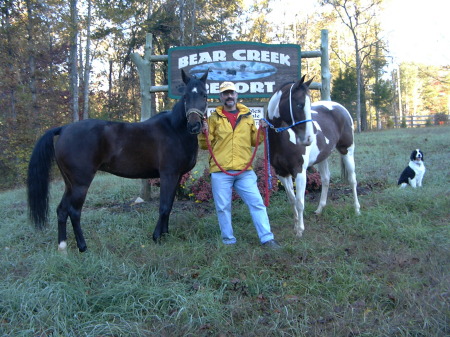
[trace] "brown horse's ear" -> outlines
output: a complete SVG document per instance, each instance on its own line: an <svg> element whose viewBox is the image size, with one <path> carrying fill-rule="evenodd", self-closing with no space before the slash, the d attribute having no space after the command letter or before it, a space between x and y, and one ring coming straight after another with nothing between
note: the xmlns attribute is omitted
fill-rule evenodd
<svg viewBox="0 0 450 337"><path fill-rule="evenodd" d="M306 76L305 74L304 77L303 75L299 82L299 85L303 84Z"/></svg>
<svg viewBox="0 0 450 337"><path fill-rule="evenodd" d="M308 88L310 86L314 78L314 77L309 80L310 81L305 82L305 84Z"/></svg>
<svg viewBox="0 0 450 337"><path fill-rule="evenodd" d="M210 68L208 68L205 73L204 73L200 79L200 81L203 81L201 82L206 83L207 78L210 70Z"/></svg>
<svg viewBox="0 0 450 337"><path fill-rule="evenodd" d="M185 72L184 69L181 69L181 73L183 82L186 84L189 82L190 78Z"/></svg>

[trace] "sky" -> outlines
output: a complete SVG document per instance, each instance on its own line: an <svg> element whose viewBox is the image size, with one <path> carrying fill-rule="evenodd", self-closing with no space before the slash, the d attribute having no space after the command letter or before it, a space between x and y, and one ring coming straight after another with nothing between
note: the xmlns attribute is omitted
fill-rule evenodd
<svg viewBox="0 0 450 337"><path fill-rule="evenodd" d="M398 61L410 61L435 65L450 65L450 0L391 0L386 7L382 22L385 29L386 35L392 55L396 57Z"/></svg>
<svg viewBox="0 0 450 337"><path fill-rule="evenodd" d="M381 23L384 28L385 38L388 42L391 56L394 56L394 63L409 62L415 62L433 65L450 65L450 0L385 0L385 10L380 13ZM296 15L301 19L301 15L313 11L318 1L314 0L273 0L273 17L283 18L288 23ZM332 39L332 30L328 34Z"/></svg>

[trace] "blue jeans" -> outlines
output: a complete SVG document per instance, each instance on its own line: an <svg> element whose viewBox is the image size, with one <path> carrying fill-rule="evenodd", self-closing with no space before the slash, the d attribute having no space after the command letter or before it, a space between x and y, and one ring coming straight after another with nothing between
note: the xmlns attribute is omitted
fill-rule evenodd
<svg viewBox="0 0 450 337"><path fill-rule="evenodd" d="M254 171L248 170L237 176L231 176L221 172L217 172L211 173L212 190L219 224L221 230L222 240L224 244L233 244L237 242L233 232L231 217L232 191L233 187L248 207L261 244L274 239L274 235L272 234L266 208L257 186L257 177ZM236 173L239 171L228 171L231 173Z"/></svg>

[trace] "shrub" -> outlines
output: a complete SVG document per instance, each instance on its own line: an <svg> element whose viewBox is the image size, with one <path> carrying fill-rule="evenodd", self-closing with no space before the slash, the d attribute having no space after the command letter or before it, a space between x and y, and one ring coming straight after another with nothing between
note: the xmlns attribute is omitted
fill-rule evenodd
<svg viewBox="0 0 450 337"><path fill-rule="evenodd" d="M449 116L447 114L443 113L437 113L436 115L435 113L434 120L436 125L440 125L447 124L449 121Z"/></svg>
<svg viewBox="0 0 450 337"><path fill-rule="evenodd" d="M192 176L191 172L188 172L181 177L180 182L177 188L176 193L176 198L179 200L187 200L191 198L190 184L194 179ZM151 178L153 179L148 179L148 184L149 182L150 186L160 187L160 178Z"/></svg>
<svg viewBox="0 0 450 337"><path fill-rule="evenodd" d="M202 174L197 178L190 172L183 175L178 186L176 196L178 200L193 200L196 202L206 202L213 199L209 169L205 168ZM258 188L262 196L265 196L267 191L269 197L275 192L282 188L280 183L276 175L273 167L270 167L270 177L266 175L266 168L263 158L257 158L253 166L257 177L257 182ZM306 193L313 191L320 190L321 186L320 174L313 168L307 170L307 180ZM148 183L152 186L160 187L160 182L159 178L154 178L152 179L148 179ZM233 189L232 200L240 199L238 195Z"/></svg>
<svg viewBox="0 0 450 337"><path fill-rule="evenodd" d="M258 158L254 166L254 170L258 178L258 189L263 196L267 187L269 196L274 192L278 192L278 179L275 173L274 168L270 166L270 176L266 176L266 169L265 164L263 158Z"/></svg>
<svg viewBox="0 0 450 337"><path fill-rule="evenodd" d="M403 115L402 120L400 127L402 128L406 128L407 126L406 121L406 117L404 116Z"/></svg>
<svg viewBox="0 0 450 337"><path fill-rule="evenodd" d="M390 118L389 118L386 123L386 127L389 129L393 128L394 126L394 121Z"/></svg>
<svg viewBox="0 0 450 337"><path fill-rule="evenodd" d="M305 194L307 194L314 191L319 191L321 188L322 182L321 184L321 180L320 173L313 167L311 167L307 169L307 179L306 183ZM278 186L280 190L284 190L284 186L282 185L280 181L278 181ZM294 189L295 187L295 180L294 182Z"/></svg>
<svg viewBox="0 0 450 337"><path fill-rule="evenodd" d="M193 196L196 202L203 202L207 201L212 200L212 195L210 175L209 170L205 168L203 175L193 182L190 188ZM258 178L257 182L260 193L264 196L266 192L266 187L268 183L267 179L266 181L264 158L258 158L255 162L254 166L254 170ZM278 191L278 186L277 182L278 180L274 172L274 168L271 168L271 182L272 188L268 190L269 196L274 192ZM238 194L233 190L232 200L235 200L239 198Z"/></svg>
<svg viewBox="0 0 450 337"><path fill-rule="evenodd" d="M195 180L191 186L191 190L194 198L196 202L205 202L213 199L212 193L211 182L209 170L208 168L205 168L202 176L201 176L196 180Z"/></svg>
<svg viewBox="0 0 450 337"><path fill-rule="evenodd" d="M321 180L320 173L313 167L307 169L307 176L306 193L317 191L321 189Z"/></svg>

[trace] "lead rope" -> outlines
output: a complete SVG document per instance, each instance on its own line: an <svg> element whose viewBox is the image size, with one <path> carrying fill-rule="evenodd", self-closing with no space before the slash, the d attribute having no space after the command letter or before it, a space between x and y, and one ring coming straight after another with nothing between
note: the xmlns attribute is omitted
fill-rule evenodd
<svg viewBox="0 0 450 337"><path fill-rule="evenodd" d="M211 144L209 140L208 134L208 130L206 129L202 132L206 135L206 140L209 152L215 163L222 172L228 175L233 176L237 176L241 174L246 171L251 165L255 157L259 144L259 139L262 127L258 129L258 130L255 148L251 158L248 164L240 172L234 173L227 172L226 170L221 167L213 153Z"/></svg>
<svg viewBox="0 0 450 337"><path fill-rule="evenodd" d="M272 177L270 167L269 145L268 140L268 128L266 128L266 130L264 134L264 168L264 177L266 182L264 191L265 195L264 203L267 208L270 205L269 190L272 190Z"/></svg>
<svg viewBox="0 0 450 337"><path fill-rule="evenodd" d="M207 146L210 154L218 168L224 173L231 176L237 176L243 173L249 168L253 161L255 157L259 144L260 133L261 133L263 128L259 126L256 139L256 143L254 151L250 160L248 164L239 172L235 173L231 173L227 171L221 167L213 153L211 144L209 140L208 134L208 130L206 129L202 132L205 134ZM265 174L267 179L268 155L265 154L268 153L267 133L267 129L264 135L264 144L265 148L264 153L265 153L264 158ZM264 195L265 193L264 203L267 208L269 205L269 194L268 187L269 181L265 186ZM270 183L271 185L271 180Z"/></svg>

